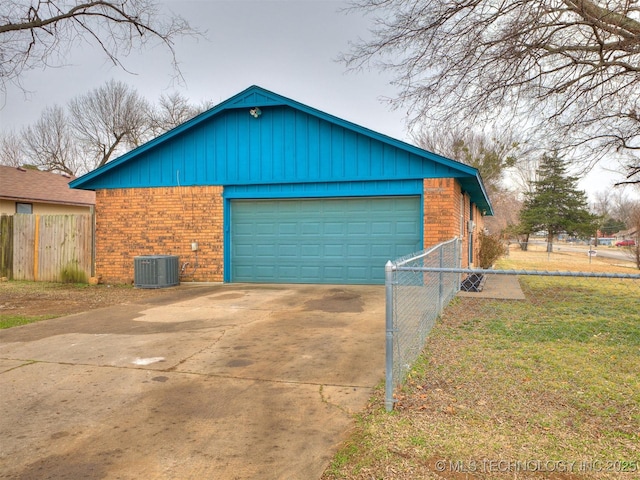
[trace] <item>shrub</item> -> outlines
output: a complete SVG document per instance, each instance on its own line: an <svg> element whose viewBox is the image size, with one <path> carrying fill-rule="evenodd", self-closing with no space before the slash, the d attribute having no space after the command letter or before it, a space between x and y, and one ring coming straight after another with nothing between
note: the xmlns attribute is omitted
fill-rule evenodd
<svg viewBox="0 0 640 480"><path fill-rule="evenodd" d="M501 257L506 254L506 249L499 237L500 236L487 234L481 231L478 235L479 247L479 267L483 269L488 269Z"/></svg>
<svg viewBox="0 0 640 480"><path fill-rule="evenodd" d="M87 277L84 271L79 268L77 264L73 263L70 263L61 270L60 278L61 276L61 282L66 283L87 283Z"/></svg>

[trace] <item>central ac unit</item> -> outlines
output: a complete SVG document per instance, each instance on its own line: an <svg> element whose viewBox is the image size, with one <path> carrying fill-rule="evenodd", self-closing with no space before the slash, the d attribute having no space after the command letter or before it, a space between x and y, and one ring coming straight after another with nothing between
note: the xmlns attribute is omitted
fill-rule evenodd
<svg viewBox="0 0 640 480"><path fill-rule="evenodd" d="M179 261L178 256L158 255L150 255L148 256L139 256L134 258L134 286L138 288L161 288L175 286L179 284Z"/></svg>

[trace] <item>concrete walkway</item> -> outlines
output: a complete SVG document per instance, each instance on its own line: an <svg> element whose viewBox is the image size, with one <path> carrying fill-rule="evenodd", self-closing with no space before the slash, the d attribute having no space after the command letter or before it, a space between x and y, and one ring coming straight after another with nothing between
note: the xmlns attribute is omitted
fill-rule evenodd
<svg viewBox="0 0 640 480"><path fill-rule="evenodd" d="M128 304L0 331L0 479L318 479L353 425L353 413L362 410L376 385L384 376L384 291L382 286L314 286L233 285L179 287L147 304Z"/></svg>
<svg viewBox="0 0 640 480"><path fill-rule="evenodd" d="M484 286L482 292L459 292L458 296L462 297L495 299L518 300L525 300L526 298L522 290L516 275L487 274L485 280Z"/></svg>

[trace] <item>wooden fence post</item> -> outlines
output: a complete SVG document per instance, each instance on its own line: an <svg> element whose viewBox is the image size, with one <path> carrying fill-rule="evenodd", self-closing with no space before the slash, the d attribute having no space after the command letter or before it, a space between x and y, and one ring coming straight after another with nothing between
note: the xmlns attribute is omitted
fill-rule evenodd
<svg viewBox="0 0 640 480"><path fill-rule="evenodd" d="M9 279L13 279L13 216L5 215L0 215L0 277L5 277Z"/></svg>

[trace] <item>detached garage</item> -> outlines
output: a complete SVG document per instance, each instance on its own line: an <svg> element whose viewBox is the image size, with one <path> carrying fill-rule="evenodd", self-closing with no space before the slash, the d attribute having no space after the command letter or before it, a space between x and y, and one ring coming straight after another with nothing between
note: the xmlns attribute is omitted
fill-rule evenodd
<svg viewBox="0 0 640 480"><path fill-rule="evenodd" d="M178 255L182 281L366 284L383 283L385 262L457 236L463 238L463 265L473 264L476 253L472 232L481 226L483 215L491 215L491 204L475 169L332 116L259 87L253 86L197 117L71 183L71 187L96 191L96 272L103 282L130 282L133 278L134 257L145 255Z"/></svg>

